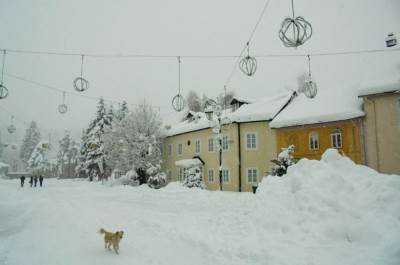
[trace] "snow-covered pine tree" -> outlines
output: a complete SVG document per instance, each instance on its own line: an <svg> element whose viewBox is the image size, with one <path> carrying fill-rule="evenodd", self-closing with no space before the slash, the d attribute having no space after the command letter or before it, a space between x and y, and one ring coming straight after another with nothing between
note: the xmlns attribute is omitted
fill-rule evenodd
<svg viewBox="0 0 400 265"><path fill-rule="evenodd" d="M70 178L75 176L74 171L75 166L76 168L78 155L79 147L75 141L73 140L68 131L66 131L63 137L59 142L59 147L57 155L57 166L60 177L65 178Z"/></svg>
<svg viewBox="0 0 400 265"><path fill-rule="evenodd" d="M40 141L41 138L39 130L37 126L36 122L32 121L26 131L20 150L20 157L23 162L27 165L33 151Z"/></svg>
<svg viewBox="0 0 400 265"><path fill-rule="evenodd" d="M40 141L36 146L33 151L28 161L28 168L33 172L36 174L40 174L44 175L50 171L51 169L51 165L49 159L49 154L51 149L50 145L48 141Z"/></svg>
<svg viewBox="0 0 400 265"><path fill-rule="evenodd" d="M94 120L90 123L88 128L85 132L82 142L80 153L80 163L77 169L81 172L85 172L91 179L96 178L101 178L103 175L101 171L105 172L107 169L105 162L105 155L103 142L102 137L108 127L111 127L111 122L108 117L106 107L103 98L100 98L97 108L96 116Z"/></svg>

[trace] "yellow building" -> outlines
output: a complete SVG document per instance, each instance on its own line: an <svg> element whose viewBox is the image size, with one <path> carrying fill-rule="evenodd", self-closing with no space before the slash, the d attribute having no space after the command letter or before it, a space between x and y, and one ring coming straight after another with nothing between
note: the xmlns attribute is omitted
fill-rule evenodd
<svg viewBox="0 0 400 265"><path fill-rule="evenodd" d="M364 114L361 109L361 103L353 92L352 94L331 93L332 90L326 90L319 93L315 98L311 99L306 98L303 94L297 95L288 105L271 123L271 127L277 130L277 152L292 144L295 146L294 158L320 159L322 154L329 148L335 148L358 164L364 163L364 154L362 138L362 121Z"/></svg>
<svg viewBox="0 0 400 265"><path fill-rule="evenodd" d="M368 88L360 90L359 96L364 100L364 110L366 114L364 125L366 164L367 165L383 173L394 174L400 174L400 83L395 84Z"/></svg>
<svg viewBox="0 0 400 265"><path fill-rule="evenodd" d="M167 173L169 180L174 181L183 180L185 168L191 165L197 165L201 167L202 177L207 189L214 190L219 190L221 185L223 191L251 191L253 185L261 181L262 176L266 175L271 166L270 160L276 158L276 138L275 131L270 128L269 123L284 107L290 100L292 96L292 92L286 92L273 97L262 99L252 104L248 104L236 99L232 101L234 111L223 115L231 122L222 127L222 161L221 172L222 178L220 183L219 151L215 132L211 129L215 124L215 117L210 113L190 113L185 121L176 124L168 127L163 140L163 151L164 169Z"/></svg>

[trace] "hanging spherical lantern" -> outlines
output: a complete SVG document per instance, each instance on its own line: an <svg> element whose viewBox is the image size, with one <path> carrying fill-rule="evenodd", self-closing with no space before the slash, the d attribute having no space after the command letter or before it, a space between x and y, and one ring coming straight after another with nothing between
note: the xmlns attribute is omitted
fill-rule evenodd
<svg viewBox="0 0 400 265"><path fill-rule="evenodd" d="M175 111L179 112L183 110L185 106L185 101L182 95L178 94L175 96L174 97L172 101L172 107L173 107Z"/></svg>
<svg viewBox="0 0 400 265"><path fill-rule="evenodd" d="M10 126L9 125L7 129L8 133L10 133L11 134L15 132L16 131L16 127L12 124Z"/></svg>
<svg viewBox="0 0 400 265"><path fill-rule="evenodd" d="M297 47L305 43L309 39L311 38L312 34L312 28L311 24L302 17L291 18L289 17L282 22L280 31L279 32L279 37L283 43L287 47Z"/></svg>
<svg viewBox="0 0 400 265"><path fill-rule="evenodd" d="M89 82L85 79L82 77L78 77L74 79L73 84L74 87L76 91L81 92L82 92L88 89L89 87Z"/></svg>
<svg viewBox="0 0 400 265"><path fill-rule="evenodd" d="M3 99L7 97L8 95L8 89L2 84L0 84L0 99Z"/></svg>
<svg viewBox="0 0 400 265"><path fill-rule="evenodd" d="M58 107L58 109L59 113L64 114L67 112L68 108L66 104L60 104Z"/></svg>
<svg viewBox="0 0 400 265"><path fill-rule="evenodd" d="M65 96L66 92L64 91L63 90L62 100L62 104L59 105L58 108L59 113L64 114L67 112L68 108L66 104L65 103Z"/></svg>
<svg viewBox="0 0 400 265"><path fill-rule="evenodd" d="M83 77L83 71L84 55L81 55L81 73L80 77L75 78L73 82L73 85L76 91L81 92L82 92L88 89L89 87L89 82L85 79Z"/></svg>
<svg viewBox="0 0 400 265"><path fill-rule="evenodd" d="M249 42L246 43L247 49L247 56L243 57L240 61L239 63L239 67L242 72L248 76L250 76L254 75L257 69L257 61L255 57L251 56L250 55L249 46Z"/></svg>
<svg viewBox="0 0 400 265"><path fill-rule="evenodd" d="M248 55L247 56L242 58L239 63L239 67L242 72L248 76L250 76L254 75L257 69L257 62L256 58Z"/></svg>
<svg viewBox="0 0 400 265"><path fill-rule="evenodd" d="M317 92L317 87L316 83L311 80L307 81L306 81L304 86L303 93L309 98L314 98L316 96Z"/></svg>

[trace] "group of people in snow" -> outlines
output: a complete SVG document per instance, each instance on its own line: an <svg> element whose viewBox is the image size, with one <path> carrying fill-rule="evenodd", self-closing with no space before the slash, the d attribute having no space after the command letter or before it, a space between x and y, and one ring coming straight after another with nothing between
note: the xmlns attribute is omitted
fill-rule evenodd
<svg viewBox="0 0 400 265"><path fill-rule="evenodd" d="M37 185L38 181L41 188L43 184L43 179L44 179L42 175L41 174L38 178L38 176L32 177L34 176L30 176L30 181L29 179L30 187L37 187ZM21 186L22 187L24 186L25 178L25 176L21 176L20 178Z"/></svg>

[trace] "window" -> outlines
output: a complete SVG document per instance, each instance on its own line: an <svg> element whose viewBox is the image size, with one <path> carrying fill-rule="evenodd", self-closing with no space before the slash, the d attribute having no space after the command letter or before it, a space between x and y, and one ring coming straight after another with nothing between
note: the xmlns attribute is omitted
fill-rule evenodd
<svg viewBox="0 0 400 265"><path fill-rule="evenodd" d="M333 148L342 148L342 131L340 129L336 129L332 131L331 136L331 143Z"/></svg>
<svg viewBox="0 0 400 265"><path fill-rule="evenodd" d="M209 152L213 152L214 150L214 140L213 138L209 138L208 141L208 150Z"/></svg>
<svg viewBox="0 0 400 265"><path fill-rule="evenodd" d="M230 180L229 171L228 169L222 169L222 179L223 183L229 183Z"/></svg>
<svg viewBox="0 0 400 265"><path fill-rule="evenodd" d="M222 138L222 150L223 150L225 151L229 149L229 147L228 136L224 135Z"/></svg>
<svg viewBox="0 0 400 265"><path fill-rule="evenodd" d="M208 182L212 183L213 181L214 183L214 170L213 169L209 169L208 172Z"/></svg>
<svg viewBox="0 0 400 265"><path fill-rule="evenodd" d="M319 148L319 134L316 132L311 132L309 135L309 149L312 150L318 150Z"/></svg>
<svg viewBox="0 0 400 265"><path fill-rule="evenodd" d="M200 152L200 144L201 144L200 140L196 140L195 143L195 153L199 154Z"/></svg>
<svg viewBox="0 0 400 265"><path fill-rule="evenodd" d="M178 170L178 178L180 182L183 182L184 178L184 168L179 167Z"/></svg>
<svg viewBox="0 0 400 265"><path fill-rule="evenodd" d="M182 144L178 144L178 155L182 155L182 150L183 152L182 148L183 148Z"/></svg>
<svg viewBox="0 0 400 265"><path fill-rule="evenodd" d="M246 149L256 149L257 147L257 141L256 134L254 133L247 133L246 136Z"/></svg>
<svg viewBox="0 0 400 265"><path fill-rule="evenodd" d="M256 168L251 168L247 169L247 179L248 183L257 183L257 179L258 171Z"/></svg>
<svg viewBox="0 0 400 265"><path fill-rule="evenodd" d="M171 156L172 154L172 146L170 143L168 146L167 153L168 151L168 156Z"/></svg>

